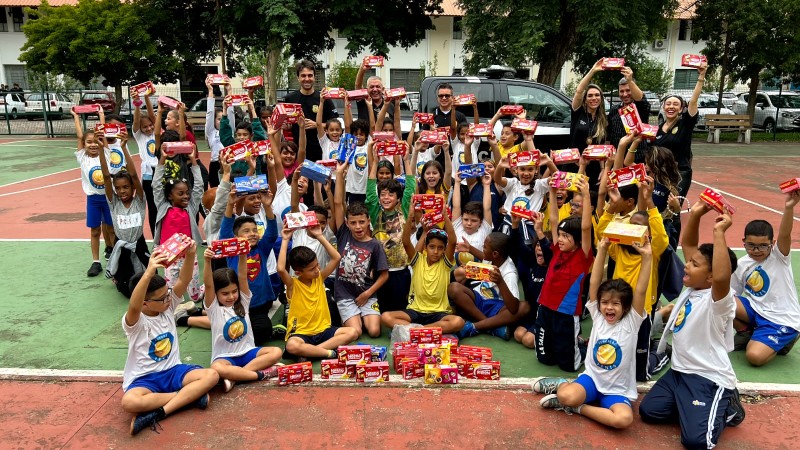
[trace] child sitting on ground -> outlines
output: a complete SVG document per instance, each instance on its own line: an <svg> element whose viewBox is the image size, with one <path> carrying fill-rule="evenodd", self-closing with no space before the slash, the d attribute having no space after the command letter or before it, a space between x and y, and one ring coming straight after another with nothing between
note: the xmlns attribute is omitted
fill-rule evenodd
<svg viewBox="0 0 800 450"><path fill-rule="evenodd" d="M531 349L535 349L535 341L536 337L535 322L539 304L538 300L544 283L553 254L551 243L543 229L543 215L537 215L534 219L534 228L537 238L534 245L526 244L520 230L521 218L512 215L511 242L511 248L516 251L517 266L525 298L531 306L528 315L522 319L514 332L514 337L516 341Z"/></svg>

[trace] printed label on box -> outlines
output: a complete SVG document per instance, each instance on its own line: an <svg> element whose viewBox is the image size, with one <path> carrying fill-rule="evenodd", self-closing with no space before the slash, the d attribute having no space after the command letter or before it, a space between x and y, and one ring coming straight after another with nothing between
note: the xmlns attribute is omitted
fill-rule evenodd
<svg viewBox="0 0 800 450"><path fill-rule="evenodd" d="M732 216L736 210L718 191L707 187L700 195L700 200L704 202L721 214L725 213L727 211Z"/></svg>
<svg viewBox="0 0 800 450"><path fill-rule="evenodd" d="M445 202L443 195L437 194L414 194L412 197L412 203L414 206L414 210L443 210Z"/></svg>
<svg viewBox="0 0 800 450"><path fill-rule="evenodd" d="M178 259L182 258L188 248L191 246L192 240L191 238L181 233L176 233L161 244L158 248L159 253L167 255L167 259L164 265L167 267L175 263Z"/></svg>
<svg viewBox="0 0 800 450"><path fill-rule="evenodd" d="M484 176L485 172L485 163L478 163L476 164L463 164L459 165L458 172L460 179L475 178L479 178Z"/></svg>
<svg viewBox="0 0 800 450"><path fill-rule="evenodd" d="M435 120L434 115L430 113L415 112L413 115L413 120L417 120L415 121L419 124L435 125Z"/></svg>
<svg viewBox="0 0 800 450"><path fill-rule="evenodd" d="M424 384L458 384L458 367L454 364L441 364L443 365L426 364L425 369Z"/></svg>
<svg viewBox="0 0 800 450"><path fill-rule="evenodd" d="M473 123L468 125L468 135L475 137L489 137L493 132L492 127L487 123L483 123L475 124Z"/></svg>
<svg viewBox="0 0 800 450"><path fill-rule="evenodd" d="M355 365L356 378L356 382L369 383L389 382L389 366L388 362L371 362L365 364Z"/></svg>
<svg viewBox="0 0 800 450"><path fill-rule="evenodd" d="M504 105L499 108L499 113L502 115L513 115L515 116L524 112L524 107L521 105Z"/></svg>
<svg viewBox="0 0 800 450"><path fill-rule="evenodd" d="M250 246L249 241L241 238L232 238L228 239L223 239L211 241L210 249L214 252L214 258L217 259L236 256L242 254L248 254L250 251Z"/></svg>
<svg viewBox="0 0 800 450"><path fill-rule="evenodd" d="M263 76L256 76L254 77L250 77L245 79L242 84L243 88L248 89L263 87Z"/></svg>
<svg viewBox="0 0 800 450"><path fill-rule="evenodd" d="M465 266L465 272L466 278L475 280L484 281L490 281L490 275L494 270L495 266L490 264L474 262L468 262Z"/></svg>
<svg viewBox="0 0 800 450"><path fill-rule="evenodd" d="M635 245L633 244L643 245L645 240L647 239L647 226L618 222L613 222L609 224L604 233L604 237L608 238L610 242L625 245Z"/></svg>
<svg viewBox="0 0 800 450"><path fill-rule="evenodd" d="M576 148L570 148L566 149L554 150L551 153L551 157L555 165L562 164L575 163L579 162L581 156L580 151Z"/></svg>
<svg viewBox="0 0 800 450"><path fill-rule="evenodd" d="M638 184L645 181L646 173L645 165L640 163L641 164L635 164L631 166L621 168L616 170L612 170L609 174L609 185L617 188L633 184Z"/></svg>
<svg viewBox="0 0 800 450"><path fill-rule="evenodd" d="M457 95L453 97L452 104L456 106L464 106L476 104L477 100L475 94L463 94L461 95Z"/></svg>
<svg viewBox="0 0 800 450"><path fill-rule="evenodd" d="M527 166L538 166L540 159L540 152L537 150L528 151L524 151L514 152L508 154L509 163L510 167Z"/></svg>
<svg viewBox="0 0 800 450"><path fill-rule="evenodd" d="M698 68L702 67L703 64L707 64L707 58L705 55L689 54L683 54L681 58L681 66L685 67Z"/></svg>
<svg viewBox="0 0 800 450"><path fill-rule="evenodd" d="M291 364L284 366L278 366L278 384L281 386L285 386L291 384L296 384L305 382L309 382L313 381L312 362L303 362L301 363Z"/></svg>
<svg viewBox="0 0 800 450"><path fill-rule="evenodd" d="M338 359L321 360L321 379L328 380L351 380L355 379L355 365L349 365L345 363L341 363Z"/></svg>
<svg viewBox="0 0 800 450"><path fill-rule="evenodd" d="M622 69L625 64L625 58L611 58L607 57L603 58L602 69L606 70L609 69Z"/></svg>
<svg viewBox="0 0 800 450"><path fill-rule="evenodd" d="M379 141L375 143L376 154L380 157L384 156L405 155L407 152L408 147L407 142L403 141Z"/></svg>
<svg viewBox="0 0 800 450"><path fill-rule="evenodd" d="M361 100L366 99L369 95L368 90L366 89L357 89L355 90L351 90L347 91L347 96L348 100L353 101Z"/></svg>
<svg viewBox="0 0 800 450"><path fill-rule="evenodd" d="M530 134L534 134L538 126L538 122L534 120L530 120L515 118L511 124L511 130L519 133Z"/></svg>
<svg viewBox="0 0 800 450"><path fill-rule="evenodd" d="M244 196L254 194L261 192L265 192L269 189L266 176L265 174L251 176L239 177L234 178L234 185L236 189L236 196Z"/></svg>

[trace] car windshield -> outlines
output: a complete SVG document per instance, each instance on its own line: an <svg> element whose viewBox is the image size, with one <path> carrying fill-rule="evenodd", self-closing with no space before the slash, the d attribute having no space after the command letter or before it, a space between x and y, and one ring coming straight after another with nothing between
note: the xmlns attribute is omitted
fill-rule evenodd
<svg viewBox="0 0 800 450"><path fill-rule="evenodd" d="M800 96L794 95L790 96L786 96L770 95L770 99L775 107L784 108L800 108Z"/></svg>
<svg viewBox="0 0 800 450"><path fill-rule="evenodd" d="M698 106L702 108L715 108L719 106L719 101L718 103L717 99L711 98L701 98L698 103Z"/></svg>
<svg viewBox="0 0 800 450"><path fill-rule="evenodd" d="M41 101L41 94L30 94L28 97L28 101Z"/></svg>

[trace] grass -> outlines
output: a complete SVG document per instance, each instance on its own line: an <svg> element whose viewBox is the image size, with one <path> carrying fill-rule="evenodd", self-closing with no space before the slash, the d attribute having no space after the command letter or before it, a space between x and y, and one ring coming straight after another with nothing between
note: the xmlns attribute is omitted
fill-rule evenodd
<svg viewBox="0 0 800 450"><path fill-rule="evenodd" d="M775 134L775 142L779 142L800 143L800 132L793 132L781 131ZM751 142L773 142L773 137L772 133L766 133L762 130L754 129L751 134ZM720 135L720 142L737 142L738 133L734 132L723 132ZM706 131L695 131L692 138L705 140L708 134Z"/></svg>

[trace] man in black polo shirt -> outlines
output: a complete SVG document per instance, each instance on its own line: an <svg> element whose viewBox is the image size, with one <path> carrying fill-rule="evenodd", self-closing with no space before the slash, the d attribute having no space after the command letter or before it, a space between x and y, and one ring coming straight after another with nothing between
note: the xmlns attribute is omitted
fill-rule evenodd
<svg viewBox="0 0 800 450"><path fill-rule="evenodd" d="M617 147L621 138L625 136L626 132L622 123L618 110L623 106L634 103L641 119L643 123L649 123L650 111L650 105L643 93L634 80L632 70L626 66L621 71L623 77L619 82L619 95L621 102L620 104L612 105L607 115L608 119L607 133L606 134L611 144ZM647 142L642 140L637 149L636 162L642 162L647 149Z"/></svg>
<svg viewBox="0 0 800 450"><path fill-rule="evenodd" d="M380 77L376 76L370 76L367 80L367 91L372 100L372 112L374 115L374 120L377 120L378 115L384 104L384 86ZM358 100L356 103L358 114L358 118L369 121L369 107L364 100ZM362 89L365 72L368 70L363 61L357 74L355 85L355 89ZM393 103L389 101L389 106L386 118L393 121L394 109ZM378 124L379 130L383 124Z"/></svg>
<svg viewBox="0 0 800 450"><path fill-rule="evenodd" d="M466 116L453 108L453 87L448 83L442 83L437 88L437 96L438 106L434 111L434 120L437 127L442 127L457 126L457 123L466 122ZM452 120L452 112L455 112L455 121Z"/></svg>
<svg viewBox="0 0 800 450"><path fill-rule="evenodd" d="M306 158L312 161L318 161L322 156L322 152L317 135L316 117L320 101L320 93L314 89L315 77L315 66L311 61L301 60L296 66L296 73L300 86L299 90L288 93L285 98L285 103L296 103L301 105L305 118L305 123L291 126L295 142L299 141L300 125L306 133ZM339 118L338 113L332 101L327 99L324 104L323 123L332 118Z"/></svg>

